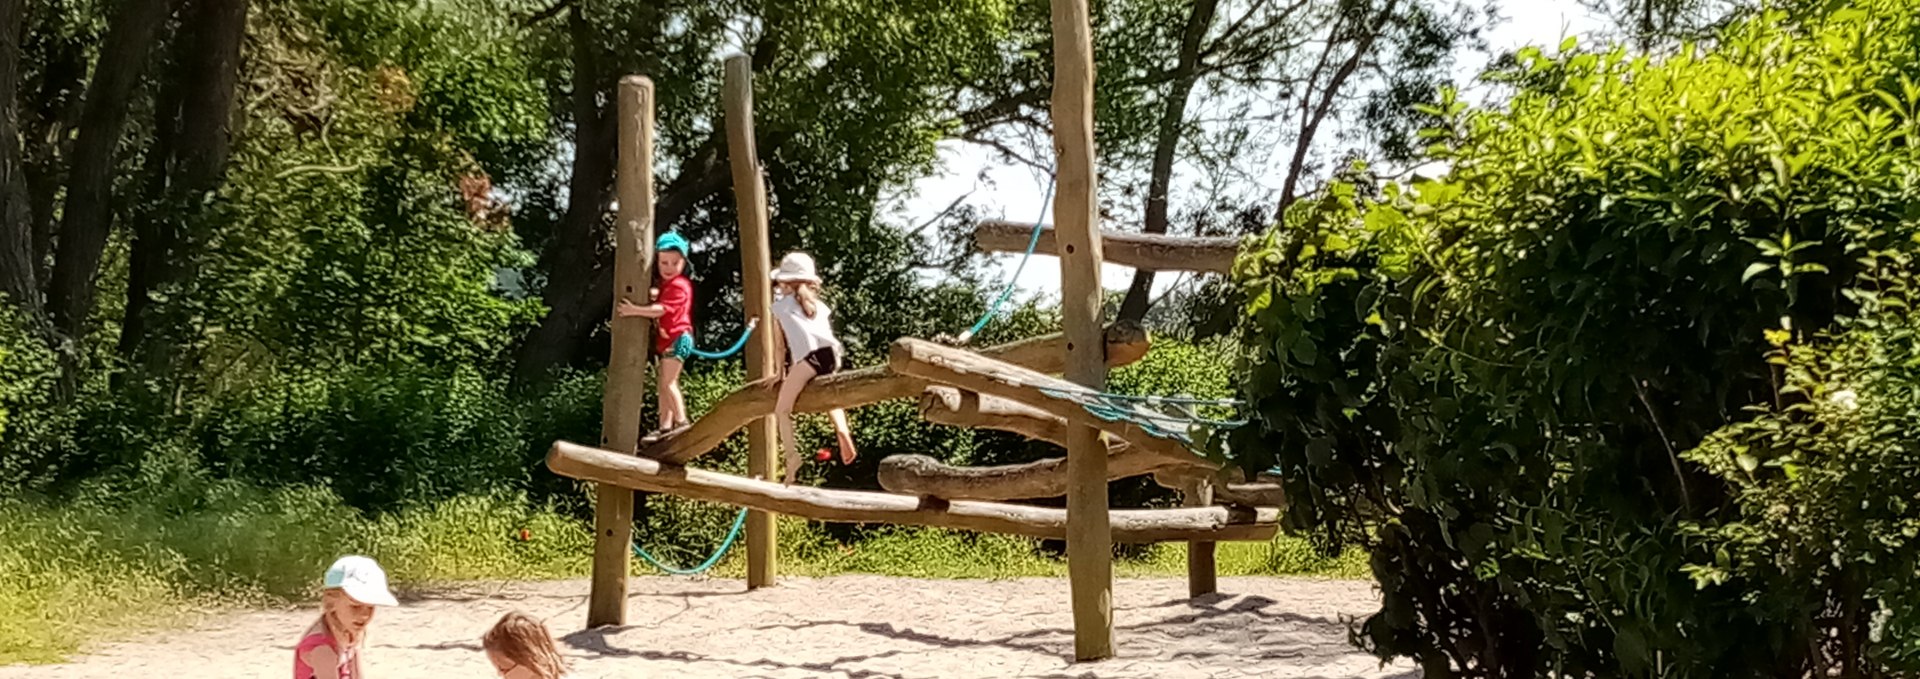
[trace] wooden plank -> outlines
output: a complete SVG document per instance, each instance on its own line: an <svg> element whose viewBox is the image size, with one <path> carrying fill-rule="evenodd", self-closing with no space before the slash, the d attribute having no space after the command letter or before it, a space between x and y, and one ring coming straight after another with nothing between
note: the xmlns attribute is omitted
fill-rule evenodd
<svg viewBox="0 0 1920 679"><path fill-rule="evenodd" d="M666 437L644 441L639 455L677 464L684 464L714 449L747 423L772 414L777 394L777 381L753 380L715 404L693 424ZM927 384L924 380L894 373L888 366L877 366L838 373L814 380L795 402L795 412L817 412L858 407L887 400L916 397ZM1060 372L1063 368L1064 336L1055 334L1005 344L981 350L980 354L1046 372ZM1106 331L1106 357L1116 366L1136 361L1149 350L1145 332L1136 326L1117 325Z"/></svg>
<svg viewBox="0 0 1920 679"><path fill-rule="evenodd" d="M1094 70L1092 36L1087 0L1051 0L1055 73L1051 107L1059 194L1053 210L1061 272L1063 329L1067 342L1065 379L1090 389L1104 389L1107 368L1100 352L1103 292L1100 283L1103 243L1096 237L1098 204L1094 141ZM1075 657L1081 661L1112 657L1112 538L1108 505L1108 455L1097 428L1082 426L1069 430L1067 444L1070 482L1067 497L1067 550L1075 634Z"/></svg>
<svg viewBox="0 0 1920 679"><path fill-rule="evenodd" d="M780 483L679 466L561 441L554 444L547 457L548 468L563 476L739 506L822 521L932 526L1056 539L1068 535L1068 515L1063 509L993 502L947 501L881 492L833 489ZM1157 542L1202 539L1218 541L1269 541L1276 531L1280 511L1266 508L1209 507L1111 511L1115 539L1125 542Z"/></svg>
<svg viewBox="0 0 1920 679"><path fill-rule="evenodd" d="M1240 246L1240 239L1229 237L1186 237L1126 232L1102 229L1100 233L1103 261L1142 270L1159 271L1186 271L1224 274L1230 272ZM1033 224L998 220L987 220L977 224L974 233L975 248L983 252L1024 252L1032 238ZM1035 250L1036 254L1058 255L1057 236L1053 227L1043 226Z"/></svg>
<svg viewBox="0 0 1920 679"><path fill-rule="evenodd" d="M622 79L617 89L618 135L616 189L620 207L616 219L615 294L609 305L616 305L621 298L646 304L653 265L653 140L654 87L648 77L630 76ZM610 325L611 348L603 396L602 446L631 453L637 446L646 391L647 354L653 330L651 320L642 317L622 318L615 314ZM633 494L629 488L603 484L596 489L595 520L595 547L587 626L624 625L631 542Z"/></svg>
<svg viewBox="0 0 1920 679"><path fill-rule="evenodd" d="M771 327L771 253L765 185L757 155L753 117L751 59L745 55L734 55L726 60L723 96L729 152L741 246L744 311L749 319L758 319L762 326L754 332L746 347L747 378L751 381L773 377L780 356ZM746 527L748 562L747 582L749 590L773 585L777 570L777 539L774 515L763 511L749 512ZM770 417L762 417L747 423L749 475L767 481L775 477L775 421Z"/></svg>

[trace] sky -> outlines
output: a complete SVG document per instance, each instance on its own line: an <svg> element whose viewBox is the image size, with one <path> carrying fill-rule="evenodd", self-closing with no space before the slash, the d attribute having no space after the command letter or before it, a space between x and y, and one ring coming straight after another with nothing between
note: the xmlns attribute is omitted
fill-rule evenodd
<svg viewBox="0 0 1920 679"><path fill-rule="evenodd" d="M935 216L955 200L970 193L966 203L976 206L982 218L997 218L1030 223L1045 213L1044 221L1051 222L1050 206L1042 205L1048 180L1042 170L1000 162L985 146L949 140L940 144L941 171L915 183L895 207L903 223L917 224ZM1496 3L1505 18L1486 35L1491 54L1500 54L1529 44L1553 49L1568 35L1586 39L1606 25L1579 5L1576 0L1500 0ZM1035 254L1016 278L1012 278L1021 253L988 255L989 280L1000 286L1013 279L1017 287L1012 303L1041 297L1057 299L1060 279L1060 260ZM1123 290L1131 283L1132 269L1108 264L1102 268L1102 286L1112 290ZM1487 57L1472 54L1455 65L1456 82L1464 82L1485 65ZM1259 183L1277 189L1285 165L1277 159L1269 162L1277 170ZM1173 191L1196 189L1193 178L1176 171ZM1182 281L1182 276L1164 275L1156 277L1156 293ZM1322 139L1331 138L1332 131L1323 131Z"/></svg>

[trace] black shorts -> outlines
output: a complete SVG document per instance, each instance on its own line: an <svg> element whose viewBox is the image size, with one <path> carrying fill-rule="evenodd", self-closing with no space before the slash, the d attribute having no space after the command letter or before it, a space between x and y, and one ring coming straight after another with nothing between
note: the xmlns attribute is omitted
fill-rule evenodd
<svg viewBox="0 0 1920 679"><path fill-rule="evenodd" d="M837 353L833 347L829 346L814 350L803 357L802 361L813 368L818 376L825 376L838 371L840 362ZM792 358L789 353L787 364L790 368L792 364Z"/></svg>

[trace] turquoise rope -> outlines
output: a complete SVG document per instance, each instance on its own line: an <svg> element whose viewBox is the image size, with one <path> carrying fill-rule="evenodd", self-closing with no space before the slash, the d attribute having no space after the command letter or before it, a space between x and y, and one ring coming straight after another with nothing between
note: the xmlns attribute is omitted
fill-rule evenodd
<svg viewBox="0 0 1920 679"><path fill-rule="evenodd" d="M712 360L725 359L739 352L744 346L753 331L753 327L748 327L740 336L732 346L722 352L708 352L690 347L690 354L701 359Z"/></svg>
<svg viewBox="0 0 1920 679"><path fill-rule="evenodd" d="M703 573L717 564L736 542L742 531L748 513L748 509L741 509L736 517L729 533L717 550L707 559L699 565L689 569L676 568L661 561L649 553L636 543L631 546L634 553L661 571L673 575L693 575Z"/></svg>
<svg viewBox="0 0 1920 679"><path fill-rule="evenodd" d="M958 337L958 341L962 344L966 343L989 323L1010 296L1015 288L1019 276L1035 251L1041 234L1057 179L1050 171L1048 184L1043 196L1043 203L1040 216L1036 219L1030 241L1013 275L995 301L978 319L971 328Z"/></svg>

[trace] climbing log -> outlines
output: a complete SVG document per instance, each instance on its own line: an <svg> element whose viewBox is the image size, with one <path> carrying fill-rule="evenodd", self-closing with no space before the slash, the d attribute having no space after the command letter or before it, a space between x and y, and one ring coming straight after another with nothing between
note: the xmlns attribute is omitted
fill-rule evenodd
<svg viewBox="0 0 1920 679"><path fill-rule="evenodd" d="M769 378L753 381L720 400L690 426L661 438L642 441L639 455L681 465L715 448L750 421L772 414L776 402L778 382ZM819 412L857 407L888 400L915 397L928 384L922 379L900 375L883 365L843 372L816 379L801 393L794 406L797 412ZM980 354L1043 372L1060 372L1064 367L1064 338L1055 334L1005 344L981 350ZM1145 332L1137 325L1114 324L1105 331L1107 359L1112 366L1126 365L1144 356L1150 346Z"/></svg>
<svg viewBox="0 0 1920 679"><path fill-rule="evenodd" d="M1053 458L1022 464L973 467L954 467L923 455L893 455L880 461L878 482L888 491L950 499L1001 500L1054 497L1064 494L1067 481L1064 458ZM1286 507L1285 496L1276 478L1241 483L1235 470L1219 469L1209 461L1187 454L1173 460L1131 448L1127 443L1108 437L1109 479L1121 479L1149 472L1162 487L1184 491L1200 481L1210 485L1213 498L1222 503L1256 507ZM930 386L923 392L919 408L924 418L937 424L1006 431L1058 445L1064 440L1065 420L1023 404L943 386Z"/></svg>
<svg viewBox="0 0 1920 679"><path fill-rule="evenodd" d="M1152 435L1137 425L1124 421L1109 421L1093 416L1078 403L1048 395L1041 390L1084 391L1083 387L981 354L911 338L903 338L892 343L888 365L897 373L912 376L932 383L945 384L986 395L995 396L1025 404L1051 417L1060 418L1073 425L1093 428L1143 449L1167 462L1183 461L1200 466L1212 466L1205 459L1189 451L1180 443Z"/></svg>
<svg viewBox="0 0 1920 679"><path fill-rule="evenodd" d="M1066 536L1066 513L1063 509L990 502L947 501L881 492L845 490L783 484L662 463L658 461L562 441L554 444L547 457L548 468L561 475L580 479L824 521L933 526L1056 539ZM1135 543L1192 540L1231 541L1264 541L1274 536L1279 516L1278 510L1217 507L1110 511L1114 541Z"/></svg>
<svg viewBox="0 0 1920 679"><path fill-rule="evenodd" d="M1277 478L1263 478L1250 482L1239 481L1237 470L1220 469L1211 471L1192 467L1162 467L1151 472L1157 485L1171 489L1182 490L1201 482L1209 486L1213 502L1245 506L1286 508L1287 504L1285 493Z"/></svg>
<svg viewBox="0 0 1920 679"><path fill-rule="evenodd" d="M1099 231L1104 261L1141 270L1160 271L1189 271L1209 273L1228 273L1239 249L1239 239L1230 237L1184 237L1103 230ZM994 220L976 224L974 236L976 248L983 252L1024 252L1032 238L1033 224ZM1053 227L1042 226L1035 253L1057 254L1056 236Z"/></svg>
<svg viewBox="0 0 1920 679"><path fill-rule="evenodd" d="M1021 464L974 467L955 467L921 455L894 455L880 461L878 476L880 485L889 491L951 499L1006 500L1064 496L1067 486L1066 459L1054 458ZM924 418L933 423L970 428L986 428L1016 433L1031 439L1057 444L1064 442L1068 426L1066 420L1014 401L935 385L924 390L919 408ZM1109 457L1108 475L1111 480L1132 477L1171 465L1202 465L1205 461L1183 453L1169 456L1151 447L1137 447L1110 437L1106 440Z"/></svg>

